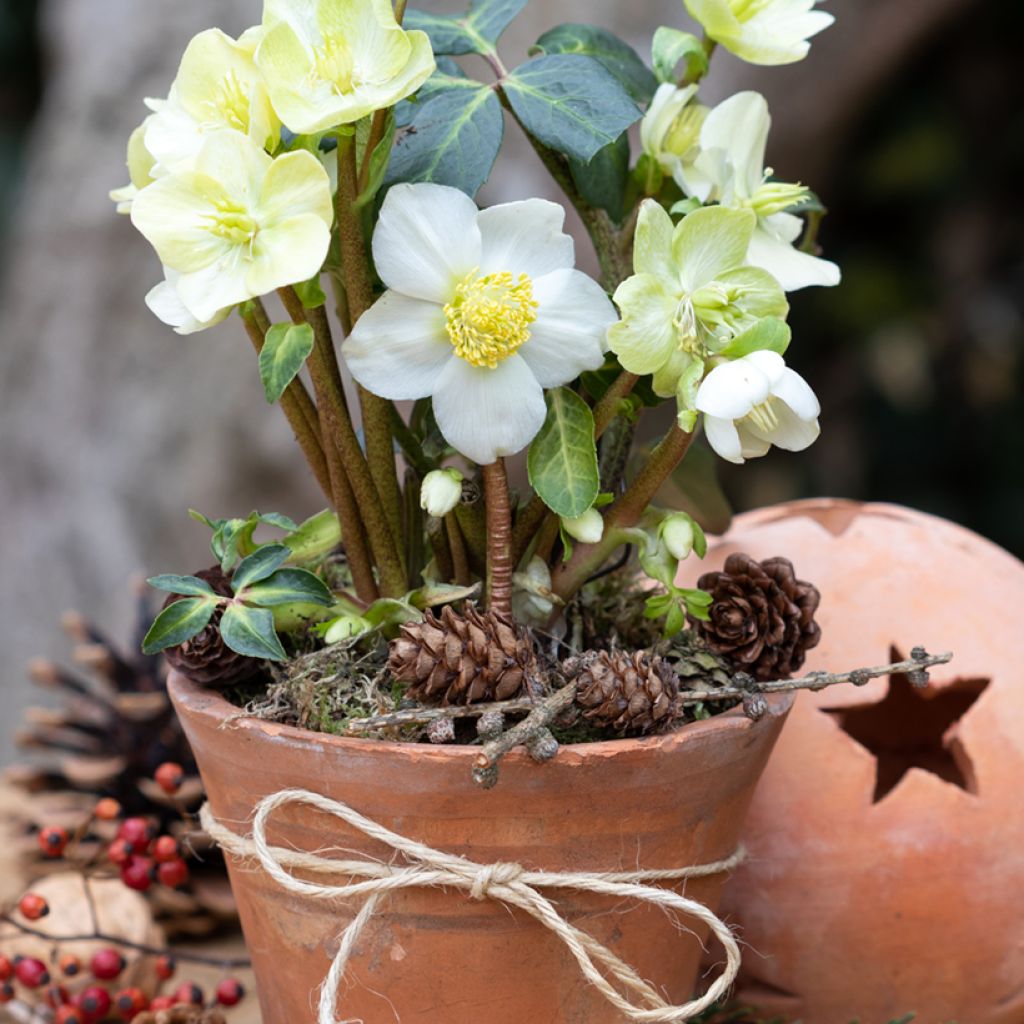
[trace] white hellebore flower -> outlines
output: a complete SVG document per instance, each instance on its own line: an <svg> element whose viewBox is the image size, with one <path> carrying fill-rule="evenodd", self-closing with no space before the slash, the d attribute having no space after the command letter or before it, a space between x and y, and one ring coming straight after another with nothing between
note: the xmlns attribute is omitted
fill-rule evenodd
<svg viewBox="0 0 1024 1024"><path fill-rule="evenodd" d="M814 9L817 0L684 0L690 15L702 25L709 37L745 61L761 65L779 65L797 62L806 57L810 47L808 39L830 26L835 20L831 14Z"/></svg>
<svg viewBox="0 0 1024 1024"><path fill-rule="evenodd" d="M333 210L328 176L317 158L303 150L272 159L257 145L239 132L223 131L207 138L191 169L166 175L142 190L134 200L131 213L133 223L154 247L163 264L181 275L176 284L177 294L191 315L201 323L209 322L223 309L290 284L307 280L320 270L329 248Z"/></svg>
<svg viewBox="0 0 1024 1024"><path fill-rule="evenodd" d="M444 437L458 452L483 465L526 448L542 426L547 413L542 389L560 386L603 364L606 332L617 316L601 286L574 268L574 241L563 232L564 209L540 198L505 204L480 211L467 195L451 187L423 183L397 185L387 194L373 238L373 254L378 273L389 290L358 321L343 350L353 377L368 390L391 401L432 397L436 420Z"/></svg>
<svg viewBox="0 0 1024 1024"><path fill-rule="evenodd" d="M420 502L422 509L434 518L442 518L457 507L461 501L463 489L463 474L455 469L432 470L426 474L421 485Z"/></svg>
<svg viewBox="0 0 1024 1024"><path fill-rule="evenodd" d="M165 280L151 289L145 298L146 305L162 322L174 328L175 332L182 335L197 333L220 323L227 318L231 311L230 306L218 311L213 317L206 321L199 321L185 306L176 289L182 275L172 269L164 267Z"/></svg>
<svg viewBox="0 0 1024 1024"><path fill-rule="evenodd" d="M772 173L763 166L771 120L766 100L758 92L748 91L736 94L712 109L703 122L698 155L677 167L676 181L687 193L705 202L714 199L726 207L752 209L758 218L747 254L748 264L767 270L787 292L814 285L833 286L840 282L840 270L836 264L797 250L793 245L803 229L803 219L786 211L806 200L808 192L803 186L765 180Z"/></svg>
<svg viewBox="0 0 1024 1024"><path fill-rule="evenodd" d="M820 407L815 394L803 378L786 366L783 357L775 352L761 349L738 359L718 365L705 378L698 391L695 406L704 416L704 429L709 444L724 459L736 463L766 454L772 445L792 451L800 451L810 446L818 437Z"/></svg>

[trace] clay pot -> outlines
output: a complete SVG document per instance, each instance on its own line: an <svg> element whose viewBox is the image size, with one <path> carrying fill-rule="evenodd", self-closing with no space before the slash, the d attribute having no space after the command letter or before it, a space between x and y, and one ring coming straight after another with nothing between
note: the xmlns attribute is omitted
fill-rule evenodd
<svg viewBox="0 0 1024 1024"><path fill-rule="evenodd" d="M169 689L199 764L214 815L240 831L263 796L296 787L340 800L402 835L479 862L515 862L537 870L599 872L676 867L724 860L736 849L744 813L792 702L788 697L773 699L767 717L753 723L737 711L690 725L668 736L563 747L554 761L539 766L520 750L503 759L498 786L486 792L472 783L469 770L478 751L470 747L439 747L348 739L233 716L235 709L219 696L172 675ZM407 889L389 896L356 952L337 1013L344 1019L411 1024L621 1024L622 1016L590 988L564 946L532 918L490 901L434 889ZM260 868L227 859L243 928L254 963L263 1018L275 1024L306 1024L316 1019L312 1006L337 947L337 938L361 906L302 899L280 889ZM559 912L607 945L675 1002L691 999L705 932L692 921L672 922L658 909L566 890L557 894ZM342 848L357 855L391 860L391 851L304 806L288 809L270 835L271 843L307 850ZM687 882L685 893L714 910L724 878L723 874Z"/></svg>
<svg viewBox="0 0 1024 1024"><path fill-rule="evenodd" d="M809 655L807 669L885 664L894 645L905 655L915 645L956 652L953 664L933 670L929 688L915 691L904 678L801 695L756 794L744 836L752 857L732 878L723 901L750 946L737 998L771 1016L813 1024L842 1024L854 1018L878 1024L914 1011L923 1024L1020 1024L1024 1019L1024 697L1021 674L1024 663L1024 565L972 532L936 518L894 506L820 500L795 503L740 516L727 536L713 545L704 563L685 567L688 583L738 549L760 558L784 553L821 591L822 644Z"/></svg>

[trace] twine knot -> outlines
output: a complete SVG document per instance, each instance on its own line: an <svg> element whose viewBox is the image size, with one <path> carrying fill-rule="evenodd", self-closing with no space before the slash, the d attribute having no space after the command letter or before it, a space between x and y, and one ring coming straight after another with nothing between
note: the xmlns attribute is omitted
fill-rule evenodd
<svg viewBox="0 0 1024 1024"><path fill-rule="evenodd" d="M475 900L489 899L522 910L556 935L571 953L587 981L628 1020L640 1024L681 1024L717 1003L731 987L740 966L739 947L730 929L702 903L656 884L709 876L734 869L746 856L742 848L720 862L669 869L598 873L531 871L516 863L479 864L399 835L340 802L305 790L285 790L262 799L254 813L251 836L241 836L218 821L206 803L199 814L203 828L225 851L237 857L258 860L264 871L286 890L314 899L347 902L364 896L365 902L340 937L338 949L320 991L317 1024L340 1024L335 1015L340 985L358 940L387 893L404 888L439 887L459 889ZM705 924L724 946L726 961L721 973L702 996L682 1005L669 1005L661 993L607 947L563 917L542 889L571 890L648 903L668 914L683 913ZM278 808L297 804L312 806L399 853L406 863L384 863L374 860L340 860L321 854L271 846L267 839L267 821ZM329 884L298 876L295 872L348 879L340 884Z"/></svg>

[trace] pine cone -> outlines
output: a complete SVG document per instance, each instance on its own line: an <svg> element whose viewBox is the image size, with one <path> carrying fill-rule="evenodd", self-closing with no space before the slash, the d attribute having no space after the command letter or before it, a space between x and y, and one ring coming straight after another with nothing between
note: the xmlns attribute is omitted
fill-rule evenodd
<svg viewBox="0 0 1024 1024"><path fill-rule="evenodd" d="M154 1012L145 1012L133 1018L133 1024L226 1024L226 1019L220 1011L214 1009L208 1010L193 1006L178 1005L167 1009Z"/></svg>
<svg viewBox="0 0 1024 1024"><path fill-rule="evenodd" d="M528 634L505 616L492 611L482 613L472 606L467 606L462 616L446 605L439 618L430 611L426 612L423 621L406 624L390 646L389 669L395 680L410 684L407 696L422 703L450 705L510 699L526 691L537 672L536 653Z"/></svg>
<svg viewBox="0 0 1024 1024"><path fill-rule="evenodd" d="M747 555L736 553L728 558L722 572L707 573L698 580L698 587L712 594L710 621L690 620L709 647L761 681L786 678L802 666L807 651L820 641L820 628L813 618L821 598L819 592L812 584L797 579L791 562L781 557L771 558L759 563Z"/></svg>
<svg viewBox="0 0 1024 1024"><path fill-rule="evenodd" d="M196 683L207 688L222 689L246 682L261 674L264 670L262 661L237 654L224 644L218 627L224 610L219 607L205 628L198 634L180 646L167 649L164 654L169 666ZM217 566L194 574L209 584L217 594L226 597L233 596L229 577ZM164 603L164 609L182 597L171 594Z"/></svg>
<svg viewBox="0 0 1024 1024"><path fill-rule="evenodd" d="M591 651L563 666L567 675L577 683L577 703L583 710L583 717L620 734L644 734L671 724L675 718L675 700L679 691L676 673L663 658L642 652L606 651Z"/></svg>

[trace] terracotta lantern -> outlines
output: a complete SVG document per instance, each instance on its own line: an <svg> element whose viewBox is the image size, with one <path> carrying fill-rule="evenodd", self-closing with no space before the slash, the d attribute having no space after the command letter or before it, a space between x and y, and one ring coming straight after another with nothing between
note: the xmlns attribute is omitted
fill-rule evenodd
<svg viewBox="0 0 1024 1024"><path fill-rule="evenodd" d="M705 561L684 566L688 584L738 550L760 559L782 553L792 557L799 575L820 587L823 638L804 667L833 670L886 663L915 645L956 654L952 664L935 669L923 689L901 676L800 696L756 793L745 834L751 857L727 887L724 904L748 946L738 999L768 1015L810 1024L880 1024L914 1011L921 1024L1022 1024L1024 1020L1024 565L986 540L950 522L895 506L813 499L738 516L729 534L713 545Z"/></svg>

